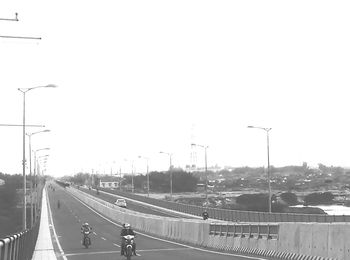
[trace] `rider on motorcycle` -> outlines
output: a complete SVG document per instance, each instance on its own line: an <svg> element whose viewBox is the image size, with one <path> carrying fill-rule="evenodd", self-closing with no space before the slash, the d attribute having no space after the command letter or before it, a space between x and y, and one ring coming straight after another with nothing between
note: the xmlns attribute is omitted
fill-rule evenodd
<svg viewBox="0 0 350 260"><path fill-rule="evenodd" d="M84 241L84 237L87 235L85 233L87 232L89 235L92 231L92 229L87 222L85 223L83 223L81 228L81 232L83 235L83 240L81 241Z"/></svg>
<svg viewBox="0 0 350 260"><path fill-rule="evenodd" d="M207 211L205 210L202 214L203 220L207 220L209 217L209 215Z"/></svg>
<svg viewBox="0 0 350 260"><path fill-rule="evenodd" d="M130 224L126 223L124 225L123 223L123 228L122 228L120 236L121 236L121 255L124 255L125 241L124 236L128 235L132 235L134 236L136 235L134 231L131 228ZM134 241L133 248L133 253L136 257L136 244Z"/></svg>

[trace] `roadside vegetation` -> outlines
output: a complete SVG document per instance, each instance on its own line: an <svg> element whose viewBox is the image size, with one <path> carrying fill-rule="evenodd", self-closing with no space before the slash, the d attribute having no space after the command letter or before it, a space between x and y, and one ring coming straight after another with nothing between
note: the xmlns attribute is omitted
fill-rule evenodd
<svg viewBox="0 0 350 260"><path fill-rule="evenodd" d="M0 186L0 238L3 238L8 235L16 233L21 231L22 209L17 207L20 198L17 193L17 189L20 189L23 183L21 175L11 175L0 173L0 177L5 183Z"/></svg>
<svg viewBox="0 0 350 260"><path fill-rule="evenodd" d="M175 169L172 171L173 179L173 193L186 193L193 194L193 196L184 196L176 199L176 202L201 206L205 205L210 207L237 210L251 211L268 212L268 194L265 192L251 192L245 193L246 188L243 186L252 186L254 183L250 182L249 184L245 183L245 179L241 178L232 181L231 183L236 183L235 188L223 186L219 183L208 190L209 196L207 201L199 194L203 194L203 190L199 192L197 184L203 183L203 173L189 173L180 169ZM330 192L317 192L311 193L302 198L298 198L296 194L290 191L278 192L272 195L272 212L289 213L316 214L326 214L323 210L311 206L320 205L329 205L334 203L334 195ZM150 172L149 177L150 187L151 193L169 193L170 189L170 171L165 172ZM64 180L72 182L78 185L85 185L95 187L104 176L96 175L92 175L85 173L78 173L72 177L68 177ZM134 188L136 193L145 193L147 190L147 176L142 174L133 176ZM123 179L119 179L122 183L121 191L131 191L132 175L126 175ZM252 169L254 168L239 168L237 171L242 173L243 169L254 175L264 170L261 168ZM308 166L283 167L285 171L295 170L304 170L309 174ZM234 197L227 197L221 194L231 190L241 191L241 194ZM261 191L267 190L267 185L261 180L260 182L255 179L255 184L259 187ZM303 205L307 207L292 207L296 205ZM325 168L328 172L329 168Z"/></svg>

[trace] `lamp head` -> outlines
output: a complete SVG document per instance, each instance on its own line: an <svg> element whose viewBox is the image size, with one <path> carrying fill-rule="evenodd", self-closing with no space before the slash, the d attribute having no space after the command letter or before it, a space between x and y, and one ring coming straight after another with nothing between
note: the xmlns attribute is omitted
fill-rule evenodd
<svg viewBox="0 0 350 260"><path fill-rule="evenodd" d="M49 84L43 87L57 88L58 86L53 84Z"/></svg>

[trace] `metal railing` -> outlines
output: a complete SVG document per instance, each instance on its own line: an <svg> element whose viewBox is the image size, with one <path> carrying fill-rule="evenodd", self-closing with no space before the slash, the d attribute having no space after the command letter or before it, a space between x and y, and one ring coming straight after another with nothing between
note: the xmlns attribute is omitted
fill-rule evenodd
<svg viewBox="0 0 350 260"><path fill-rule="evenodd" d="M338 215L316 214L307 214L285 213L270 213L264 212L244 211L214 208L198 206L162 200L120 191L101 188L99 189L117 195L139 201L165 208L172 210L190 214L200 216L205 210L209 213L209 218L235 222L317 222L321 223L344 222L350 222L350 215Z"/></svg>
<svg viewBox="0 0 350 260"><path fill-rule="evenodd" d="M219 236L232 237L236 237L255 238L259 239L263 238L270 239L278 239L279 225L277 224L229 224L215 223L211 223L209 230L209 235Z"/></svg>
<svg viewBox="0 0 350 260"><path fill-rule="evenodd" d="M4 238L0 240L0 260L31 260L35 247L38 235L40 223L40 215L42 214L37 214L33 227L30 229L25 230L17 234L11 235ZM41 209L42 187L38 190L40 190L38 198L39 202L38 210L40 213Z"/></svg>
<svg viewBox="0 0 350 260"><path fill-rule="evenodd" d="M9 236L3 239L0 239L0 260L30 260L32 257L36 242L39 228L39 221L32 228L11 236Z"/></svg>

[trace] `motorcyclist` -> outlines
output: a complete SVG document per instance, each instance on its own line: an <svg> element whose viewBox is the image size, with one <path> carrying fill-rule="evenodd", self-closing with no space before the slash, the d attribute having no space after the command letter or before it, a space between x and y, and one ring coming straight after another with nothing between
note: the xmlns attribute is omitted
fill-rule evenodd
<svg viewBox="0 0 350 260"><path fill-rule="evenodd" d="M82 240L84 244L84 236L86 235L85 232L88 232L89 235L92 231L92 229L86 221L84 224L83 222L81 229L81 233L83 234L83 238Z"/></svg>
<svg viewBox="0 0 350 260"><path fill-rule="evenodd" d="M123 227L120 234L121 238L121 255L124 255L125 241L124 236L129 235L131 235L136 236L135 232L132 230L130 224L126 223L122 225L124 226ZM133 248L133 253L136 257L136 244L134 241Z"/></svg>
<svg viewBox="0 0 350 260"><path fill-rule="evenodd" d="M203 220L207 220L209 217L209 215L207 211L205 210L202 214Z"/></svg>

